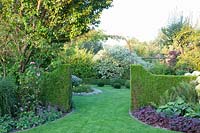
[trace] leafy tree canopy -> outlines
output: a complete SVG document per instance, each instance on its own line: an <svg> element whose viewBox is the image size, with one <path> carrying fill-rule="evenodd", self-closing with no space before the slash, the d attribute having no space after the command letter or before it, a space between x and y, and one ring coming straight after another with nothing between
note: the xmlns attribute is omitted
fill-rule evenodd
<svg viewBox="0 0 200 133"><path fill-rule="evenodd" d="M81 1L73 0L0 0L0 34L1 38L0 43L1 47L6 46L5 52L1 52L1 64L5 66L5 64L9 61L5 61L8 52L13 54L9 57L14 60L15 64L10 64L10 66L15 66L19 71L23 73L26 69L27 65L30 61L40 61L40 64L44 65L48 65L54 57L57 57L57 54L61 49L63 45L63 42L71 41L76 37L84 33L89 31L93 27L98 25L101 12L105 9L111 7L112 0L103 0L99 1L95 0L85 0Z"/></svg>

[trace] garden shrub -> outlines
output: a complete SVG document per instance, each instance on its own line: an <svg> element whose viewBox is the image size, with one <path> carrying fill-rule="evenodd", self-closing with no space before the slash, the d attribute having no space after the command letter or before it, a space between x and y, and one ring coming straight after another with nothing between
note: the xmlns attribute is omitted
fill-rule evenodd
<svg viewBox="0 0 200 133"><path fill-rule="evenodd" d="M195 79L195 77L183 76L165 75L155 75L148 72L141 66L139 65L132 65L131 68L131 110L136 109L140 107L145 106L151 103L152 102L156 104L158 104L160 100L160 96L167 90L172 88L174 85L175 87L181 82L188 82L194 79Z"/></svg>
<svg viewBox="0 0 200 133"><path fill-rule="evenodd" d="M146 62L134 52L130 52L130 50L122 46L116 46L112 47L105 47L104 50L100 50L94 57L93 59L97 62L95 66L95 69L97 73L97 77L99 78L108 79L117 78L121 78L125 77L125 78L129 79L130 64L139 64L145 67L145 68L149 68L153 65L147 62Z"/></svg>
<svg viewBox="0 0 200 133"><path fill-rule="evenodd" d="M198 46L196 47L195 47L192 49L190 49L186 50L184 54L182 54L178 57L178 61L176 65L177 68L184 68L184 70L191 72L193 70L200 70L200 57L199 59L200 55L200 51L199 53L200 47Z"/></svg>
<svg viewBox="0 0 200 133"><path fill-rule="evenodd" d="M100 79L88 78L84 78L83 81L83 83L87 84L91 84L96 85L99 83L97 82L103 82L105 86L106 85L110 85L110 79Z"/></svg>
<svg viewBox="0 0 200 133"><path fill-rule="evenodd" d="M73 92L77 93L84 92L89 93L87 92L92 92L93 91L89 85L81 84L80 86L74 87L72 88Z"/></svg>
<svg viewBox="0 0 200 133"><path fill-rule="evenodd" d="M124 84L125 86L125 83L126 79L99 79L89 78L85 78L84 80L83 78L83 83L88 84L98 85L99 82L101 82L105 85L111 85L111 87L113 83L120 83L122 87Z"/></svg>
<svg viewBox="0 0 200 133"><path fill-rule="evenodd" d="M0 116L2 116L6 114L13 114L15 110L14 106L16 103L16 87L15 83L12 79L6 78L8 79L0 79Z"/></svg>
<svg viewBox="0 0 200 133"><path fill-rule="evenodd" d="M66 52L68 53L66 54L69 54L66 59L66 63L70 64L71 69L71 73L81 78L87 78L96 77L96 74L94 69L95 63L93 60L93 54L90 52L84 49L82 49L70 47L71 48L68 48ZM70 55L68 52L70 50L72 51Z"/></svg>
<svg viewBox="0 0 200 133"><path fill-rule="evenodd" d="M98 81L97 84L97 86L102 87L104 86L104 82L102 81Z"/></svg>
<svg viewBox="0 0 200 133"><path fill-rule="evenodd" d="M122 86L126 85L125 84L126 79L125 81L125 79L110 79L110 85L112 86L116 83L118 83Z"/></svg>
<svg viewBox="0 0 200 133"><path fill-rule="evenodd" d="M52 72L48 73L45 73L42 79L41 84L41 93L40 98L42 102L46 105L49 105L57 107L61 110L64 111L69 111L71 108L71 106L72 91L71 76L70 69L69 65L62 65Z"/></svg>
<svg viewBox="0 0 200 133"><path fill-rule="evenodd" d="M125 85L126 88L130 88L130 80L126 80Z"/></svg>
<svg viewBox="0 0 200 133"><path fill-rule="evenodd" d="M41 79L41 75L43 75L43 69L39 67L39 65L35 62L30 62L30 64L28 68L26 68L25 72L19 75L19 80L18 78L19 85L17 91L17 97L19 101L18 105L17 103L17 108L20 108L17 113L23 112L26 111L35 111L37 107L40 103L39 98L40 89L39 88L39 82Z"/></svg>
<svg viewBox="0 0 200 133"><path fill-rule="evenodd" d="M176 101L177 97L178 97L182 98L185 102L190 103L198 103L198 96L195 90L195 85L196 84L192 83L181 82L181 83L176 86L178 87L173 87L170 89L165 91L164 94L161 95L159 104L162 105L169 103L167 102L172 102Z"/></svg>
<svg viewBox="0 0 200 133"><path fill-rule="evenodd" d="M151 67L149 71L153 74L157 74L168 75L175 75L175 69L174 71L173 67L168 66L165 64L159 63L155 63L152 68Z"/></svg>
<svg viewBox="0 0 200 133"><path fill-rule="evenodd" d="M74 87L75 85L75 87L80 85L82 83L82 79L74 75L71 76L72 82L72 86Z"/></svg>
<svg viewBox="0 0 200 133"><path fill-rule="evenodd" d="M113 85L112 86L117 89L120 89L121 88L121 84L119 83L113 83Z"/></svg>

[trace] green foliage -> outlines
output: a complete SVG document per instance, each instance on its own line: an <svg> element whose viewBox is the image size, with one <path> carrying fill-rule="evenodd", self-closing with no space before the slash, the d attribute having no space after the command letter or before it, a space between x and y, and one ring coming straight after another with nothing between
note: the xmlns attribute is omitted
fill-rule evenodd
<svg viewBox="0 0 200 133"><path fill-rule="evenodd" d="M97 79L89 78L87 79L83 79L83 83L88 84L99 85L97 84L111 85L112 87L113 83L120 83L122 87L124 84L125 86L125 83L126 79Z"/></svg>
<svg viewBox="0 0 200 133"><path fill-rule="evenodd" d="M190 105L186 103L183 99L179 97L178 99L173 102L169 102L165 105L160 106L157 108L157 112L162 113L163 113L168 116L175 116L173 115L180 116L191 117L195 117L200 118L200 113L194 111L196 110Z"/></svg>
<svg viewBox="0 0 200 133"><path fill-rule="evenodd" d="M130 80L126 80L125 85L126 88L130 89Z"/></svg>
<svg viewBox="0 0 200 133"><path fill-rule="evenodd" d="M61 117L62 116L62 112L57 111L53 110L48 110L50 111L44 110L38 114L32 111L20 113L20 114L17 118L13 118L9 115L6 115L2 117L0 117L0 131L1 133L5 133L10 132L16 130L22 130L32 128L48 122L53 121Z"/></svg>
<svg viewBox="0 0 200 133"><path fill-rule="evenodd" d="M71 76L70 69L68 65L60 65L57 69L52 72L46 73L47 74L43 75L43 78L40 84L41 93L40 96L41 101L46 105L56 106L58 108L63 111L67 111L68 112L71 108L72 89Z"/></svg>
<svg viewBox="0 0 200 133"><path fill-rule="evenodd" d="M76 87L74 87L72 88L73 92L77 93L84 92L89 93L87 92L92 92L93 91L89 85L82 84Z"/></svg>
<svg viewBox="0 0 200 133"><path fill-rule="evenodd" d="M105 85L103 81L98 81L97 84L97 86L102 87Z"/></svg>
<svg viewBox="0 0 200 133"><path fill-rule="evenodd" d="M123 66L122 68L116 61L115 61L111 58L104 58L106 59L98 60L95 66L95 70L97 73L97 77L100 78L106 79L111 78L113 78L122 77L122 76L124 72Z"/></svg>
<svg viewBox="0 0 200 133"><path fill-rule="evenodd" d="M168 45L168 46L173 44L174 40L174 39L184 26L189 25L189 23L187 19L186 20L183 16L177 17L176 15L175 19L170 22L167 26L162 28L161 31L160 37L159 39L159 43L162 45Z"/></svg>
<svg viewBox="0 0 200 133"><path fill-rule="evenodd" d="M100 79L90 78L87 78L83 79L83 82L86 84L91 84L95 85L99 83L99 82L103 82L105 86L106 85L110 85L111 80L109 79Z"/></svg>
<svg viewBox="0 0 200 133"><path fill-rule="evenodd" d="M72 87L76 87L80 85L82 83L82 79L74 75L71 76L72 83Z"/></svg>
<svg viewBox="0 0 200 133"><path fill-rule="evenodd" d="M94 57L94 60L98 62L97 63L95 67L95 69L97 72L97 77L100 78L106 79L117 78L125 78L129 79L129 72L130 64L140 64L146 68L152 67L151 66L151 64L147 62L143 61L141 57L137 56L137 54L132 52L128 49L124 47L120 46L115 46L113 47L108 47L103 50L99 51Z"/></svg>
<svg viewBox="0 0 200 133"><path fill-rule="evenodd" d="M112 86L117 89L120 89L121 88L121 84L119 83L113 83Z"/></svg>
<svg viewBox="0 0 200 133"><path fill-rule="evenodd" d="M0 133L5 133L10 132L15 124L14 120L12 119L10 115L5 115L2 117L0 117Z"/></svg>
<svg viewBox="0 0 200 133"><path fill-rule="evenodd" d="M127 48L128 46L129 50L133 51L134 50L137 54L138 56L145 57L154 57L158 54L160 53L161 48L156 43L150 42L149 43L145 42L141 42L138 40L134 38L130 38L132 39L127 40Z"/></svg>
<svg viewBox="0 0 200 133"><path fill-rule="evenodd" d="M90 51L94 54L95 54L102 49L103 49L103 45L102 47L104 41L107 40L108 37L101 31L92 30L90 31L89 32L78 37L72 41L73 45L75 45L79 47L81 49L86 49L88 53L89 50Z"/></svg>
<svg viewBox="0 0 200 133"><path fill-rule="evenodd" d="M193 48L185 51L185 54L181 54L178 59L179 59L176 65L176 68L179 69L183 69L185 71L189 71L189 72L193 70L200 70L200 62L199 64L200 60L200 55L199 50L200 52L200 47L195 47Z"/></svg>
<svg viewBox="0 0 200 133"><path fill-rule="evenodd" d="M110 85L113 86L113 84L118 83L120 83L121 86L124 86L125 85L125 81L127 80L123 79L115 78L117 79L110 79Z"/></svg>
<svg viewBox="0 0 200 133"><path fill-rule="evenodd" d="M161 63L155 63L152 68L151 67L149 71L154 74L169 75L175 75L174 69L172 67L165 65L167 64Z"/></svg>
<svg viewBox="0 0 200 133"><path fill-rule="evenodd" d="M19 118L16 122L16 129L21 130L28 129L32 127L34 127L40 125L45 121L34 113L35 112L29 111L31 112L24 112L20 114Z"/></svg>
<svg viewBox="0 0 200 133"><path fill-rule="evenodd" d="M31 62L29 66L25 71L24 73L19 75L19 86L17 90L17 94L19 101L18 105L17 106L21 109L19 110L23 112L26 111L35 111L37 107L38 106L40 101L39 100L39 92L40 94L39 85L39 81L41 80L41 76L43 73L43 69L39 68L39 66L37 66L36 62Z"/></svg>
<svg viewBox="0 0 200 133"><path fill-rule="evenodd" d="M14 114L15 110L15 105L17 101L16 96L16 92L17 86L15 85L15 81L14 81L10 79L0 79L0 116L2 116L6 114Z"/></svg>
<svg viewBox="0 0 200 133"><path fill-rule="evenodd" d="M190 84L185 82L181 82L177 87L173 87L162 94L160 100L160 105L166 104L168 102L174 102L178 97L182 98L185 102L190 103L198 103L198 98L197 94L195 90L195 84Z"/></svg>
<svg viewBox="0 0 200 133"><path fill-rule="evenodd" d="M3 76L7 75L7 69L12 69L9 66L13 68L15 72L19 71L20 73L24 72L30 60L36 60L41 61L41 65L46 67L50 64L52 59L56 57L62 48L64 42L68 42L80 35L87 32L92 28L98 25L101 12L111 6L112 0L108 0L96 1L92 0L84 1L79 1L73 0L63 1L59 0L55 1L44 0L32 1L26 1L22 0L16 1L8 0L1 0L0 23L0 47L6 46L2 53L3 56L0 57L1 63L3 70ZM13 60L10 62L11 58ZM2 63L2 59L4 60Z"/></svg>
<svg viewBox="0 0 200 133"><path fill-rule="evenodd" d="M80 49L76 47L77 48L71 48L67 49L67 51L71 49L72 50L72 54L68 55L67 58L67 63L70 64L70 65L72 69L72 74L76 75L81 78L88 78L95 77L95 73L94 68L95 63L92 58L93 58L93 54L89 52L88 52L84 49Z"/></svg>
<svg viewBox="0 0 200 133"><path fill-rule="evenodd" d="M50 110L46 111L48 110L44 110L41 114L38 115L43 119L44 122L45 120L45 123L53 121L63 116L63 113L61 111L57 111L53 109Z"/></svg>
<svg viewBox="0 0 200 133"><path fill-rule="evenodd" d="M156 104L158 104L160 100L160 96L167 90L174 86L176 87L179 83L184 81L187 82L191 81L192 80L196 78L194 77L181 76L167 75L154 75L146 71L142 66L136 65L132 65L131 68L131 110L136 109L140 107L145 106L152 102L153 102Z"/></svg>

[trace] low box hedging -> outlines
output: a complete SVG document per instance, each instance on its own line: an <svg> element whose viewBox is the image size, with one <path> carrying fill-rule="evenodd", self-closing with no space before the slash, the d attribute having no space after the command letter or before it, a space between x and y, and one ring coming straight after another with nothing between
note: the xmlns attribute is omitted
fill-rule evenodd
<svg viewBox="0 0 200 133"><path fill-rule="evenodd" d="M166 75L156 75L152 74L144 69L142 66L138 65L131 65L131 89L131 111L133 111L135 109L148 105L153 102L153 103L158 104L160 99L160 97L166 90L170 89L174 86L176 86L181 82L188 82L196 78L194 77L184 76Z"/></svg>
<svg viewBox="0 0 200 133"><path fill-rule="evenodd" d="M67 112L71 109L72 93L72 89L71 76L70 69L69 65L62 65L52 72L46 73L44 74L41 83L41 93L40 98L42 102L46 105L50 105L54 107L56 107L63 111Z"/></svg>

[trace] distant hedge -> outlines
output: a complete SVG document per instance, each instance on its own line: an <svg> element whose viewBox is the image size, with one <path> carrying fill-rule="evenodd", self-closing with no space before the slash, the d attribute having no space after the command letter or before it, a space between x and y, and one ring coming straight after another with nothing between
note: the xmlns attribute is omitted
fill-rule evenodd
<svg viewBox="0 0 200 133"><path fill-rule="evenodd" d="M176 86L181 82L183 81L188 82L196 78L194 77L184 76L166 75L157 75L151 74L151 73L146 71L142 66L138 65L131 65L131 106L131 110L132 110L148 105L152 102L158 104L159 102L160 97L166 90L170 89L174 86Z"/></svg>
<svg viewBox="0 0 200 133"><path fill-rule="evenodd" d="M100 82L104 83L106 85L112 85L112 84L117 82L121 84L122 85L124 85L126 81L126 79L98 79L90 78L86 78L82 80L84 81L83 82L86 84L92 84L96 85Z"/></svg>
<svg viewBox="0 0 200 133"><path fill-rule="evenodd" d="M52 72L46 73L45 73L42 79L40 89L41 87L41 93L40 98L42 102L46 105L50 105L54 107L56 107L63 111L67 112L71 109L72 93L71 75L69 66L67 65L62 65Z"/></svg>

